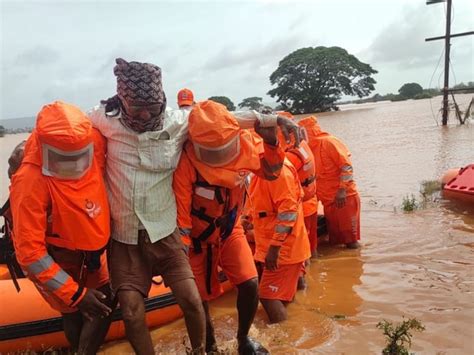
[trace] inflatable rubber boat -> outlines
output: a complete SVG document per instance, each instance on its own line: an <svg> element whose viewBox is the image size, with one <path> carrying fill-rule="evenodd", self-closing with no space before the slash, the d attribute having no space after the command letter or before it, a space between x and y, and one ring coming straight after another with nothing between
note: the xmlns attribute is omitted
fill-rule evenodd
<svg viewBox="0 0 474 355"><path fill-rule="evenodd" d="M6 266L0 265L0 354L29 350L42 351L68 347L68 343L64 335L61 315L50 307L43 299L31 281L23 278L17 280L21 290L17 291L10 277ZM145 301L146 321L149 328L155 328L180 318L182 313L170 289L161 284L153 284L149 296ZM116 309L113 315L113 320L105 341L109 341L126 337L120 310ZM222 278L223 287L226 292L231 289L230 283Z"/></svg>
<svg viewBox="0 0 474 355"><path fill-rule="evenodd" d="M442 186L442 193L444 198L461 200L464 201L474 203L474 164L471 164L463 168L457 169L451 169L446 172L443 176L441 180Z"/></svg>

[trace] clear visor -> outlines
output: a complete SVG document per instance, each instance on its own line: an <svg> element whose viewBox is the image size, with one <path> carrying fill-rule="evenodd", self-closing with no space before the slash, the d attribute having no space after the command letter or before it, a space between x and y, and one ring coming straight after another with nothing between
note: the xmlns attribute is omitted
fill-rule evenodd
<svg viewBox="0 0 474 355"><path fill-rule="evenodd" d="M46 144L43 144L42 148L43 156L43 162L42 171L44 175L64 179L78 179L85 175L91 166L93 154L93 144L91 143L85 147L76 151L63 151Z"/></svg>
<svg viewBox="0 0 474 355"><path fill-rule="evenodd" d="M196 156L200 161L210 166L221 167L231 162L237 158L240 153L240 135L236 135L232 140L224 145L219 147L213 148L204 147L196 143L193 143Z"/></svg>

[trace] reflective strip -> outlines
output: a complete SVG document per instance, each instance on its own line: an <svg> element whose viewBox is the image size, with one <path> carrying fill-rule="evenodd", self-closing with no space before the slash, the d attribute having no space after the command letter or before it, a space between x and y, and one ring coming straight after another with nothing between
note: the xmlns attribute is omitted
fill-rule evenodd
<svg viewBox="0 0 474 355"><path fill-rule="evenodd" d="M299 147L298 149L299 151L302 155L305 160L307 160L309 156L308 152L302 147Z"/></svg>
<svg viewBox="0 0 474 355"><path fill-rule="evenodd" d="M297 217L297 213L295 212L283 212L277 214L277 219L281 221L296 221Z"/></svg>
<svg viewBox="0 0 474 355"><path fill-rule="evenodd" d="M354 170L353 169L352 166L348 165L344 165L341 169L343 171L347 171L345 172L350 171Z"/></svg>
<svg viewBox="0 0 474 355"><path fill-rule="evenodd" d="M345 175L341 176L341 181L346 181L353 180L353 175Z"/></svg>
<svg viewBox="0 0 474 355"><path fill-rule="evenodd" d="M191 231L191 229L189 228L179 228L179 231L181 235L190 235Z"/></svg>
<svg viewBox="0 0 474 355"><path fill-rule="evenodd" d="M45 283L46 286L49 290L54 291L58 289L65 284L69 277L69 276L66 272L61 269L56 273L54 277L46 282Z"/></svg>
<svg viewBox="0 0 474 355"><path fill-rule="evenodd" d="M285 233L286 234L291 232L292 230L292 226L280 225L279 224L275 226L275 232L281 234Z"/></svg>
<svg viewBox="0 0 474 355"><path fill-rule="evenodd" d="M27 266L27 270L29 274L36 275L50 268L54 261L50 255L46 255L37 261L32 263Z"/></svg>

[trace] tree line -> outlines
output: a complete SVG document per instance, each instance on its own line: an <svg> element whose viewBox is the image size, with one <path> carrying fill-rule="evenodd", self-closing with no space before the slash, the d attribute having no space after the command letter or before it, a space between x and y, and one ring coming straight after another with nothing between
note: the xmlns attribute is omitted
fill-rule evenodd
<svg viewBox="0 0 474 355"><path fill-rule="evenodd" d="M386 100L395 101L430 98L441 94L441 89L423 88L419 83L407 83L401 86L397 94L390 93L385 95L376 94L365 99L375 88L376 81L372 76L378 72L368 64L362 62L343 48L318 46L298 49L285 57L280 61L276 70L270 75L269 80L274 87L266 93L277 100L278 105L274 110L284 110L296 114L302 114L338 110L339 101L343 95L359 97L359 100L354 100L343 103L355 103L374 102ZM244 99L238 104L238 108L247 108L257 110L265 108L261 97L253 96ZM208 99L224 104L231 111L236 110L236 106L227 96L213 96ZM456 84L452 89L462 89L461 93L474 92L474 82Z"/></svg>
<svg viewBox="0 0 474 355"><path fill-rule="evenodd" d="M269 90L267 94L276 99L278 103L277 110L283 110L298 114L337 110L336 102L344 95L357 96L361 98L370 94L375 88L376 81L371 77L378 72L368 64L362 62L343 48L318 46L298 49L285 57L280 61L276 70L271 74L269 79L274 88ZM240 108L260 109L263 105L261 97L248 97L238 104ZM224 104L231 112L237 108L227 96L213 96L208 99Z"/></svg>

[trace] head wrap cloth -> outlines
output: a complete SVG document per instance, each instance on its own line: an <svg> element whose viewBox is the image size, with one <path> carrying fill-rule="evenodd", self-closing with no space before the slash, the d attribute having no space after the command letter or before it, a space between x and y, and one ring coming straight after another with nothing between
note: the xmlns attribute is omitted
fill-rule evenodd
<svg viewBox="0 0 474 355"><path fill-rule="evenodd" d="M117 79L117 94L121 101L127 103L127 105L146 104L162 104L162 111L159 116L151 117L147 120L140 118L128 116L122 106L122 114L121 120L124 125L139 133L159 129L163 120L163 114L166 107L166 98L162 84L162 79L161 68L153 64L136 62L128 62L121 58L117 58L114 73Z"/></svg>

